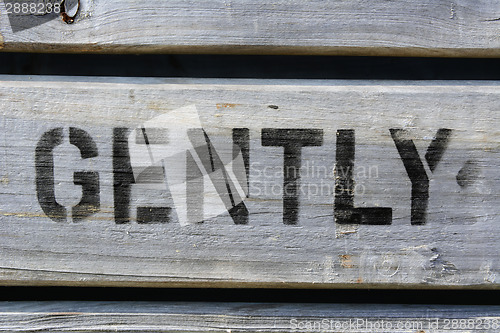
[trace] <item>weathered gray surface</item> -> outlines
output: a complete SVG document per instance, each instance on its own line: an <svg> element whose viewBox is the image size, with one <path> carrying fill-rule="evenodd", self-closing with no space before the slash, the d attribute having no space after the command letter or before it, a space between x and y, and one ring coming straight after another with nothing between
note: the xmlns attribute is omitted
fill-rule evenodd
<svg viewBox="0 0 500 333"><path fill-rule="evenodd" d="M239 303L211 303L119 302L1 302L0 307L0 331L17 332L49 331L54 332L101 332L105 331L122 332L142 331L153 332L337 332L363 333L382 332L386 333L407 332L430 332L434 333L449 332L461 333L480 332L497 332L500 327L500 306L447 306L425 305L397 305L307 304Z"/></svg>
<svg viewBox="0 0 500 333"><path fill-rule="evenodd" d="M140 53L145 52L277 54L303 54L413 56L475 56L500 57L500 2L487 0L423 0L419 1L407 0L394 1L378 0L365 1L349 0L292 0L267 1L259 0L175 0L151 2L144 0L82 0L73 24L66 24L60 16L46 17L49 21L32 28L13 32L3 4L0 5L0 48L7 51ZM26 28L34 25L32 16L13 24ZM44 16L37 18L42 23ZM74 8L67 13L73 15Z"/></svg>
<svg viewBox="0 0 500 333"><path fill-rule="evenodd" d="M499 111L500 85L489 82L383 82L231 80L103 79L50 77L2 77L0 83L1 131L0 234L0 285L242 286L307 287L402 287L499 288L499 178L500 162ZM113 191L113 127L127 127L132 131L149 120L172 112L187 105L196 105L203 128L213 141L227 144L217 151L226 164L231 160L231 129L246 127L250 132L250 197L244 201L249 213L248 225L235 225L229 214L213 215L202 224L180 225L174 211L170 223L139 224L135 221L138 206L174 207L162 184L132 184L129 223L116 224ZM262 128L302 128L323 130L323 145L302 148L302 165L330 170L329 174L303 175L304 192L299 195L297 225L284 225L282 188L283 147L261 146ZM355 129L356 141L354 206L359 207L392 207L392 225L339 224L334 222L334 167L336 159L336 132L340 129ZM448 147L433 172L423 163L430 180L426 224L411 225L411 182L388 129L405 128L422 158L439 128L453 129ZM35 150L44 132L61 127L65 142L54 149L55 198L68 212L66 222L55 222L46 216L37 197L35 160ZM81 186L73 184L74 171L98 171L100 184L100 208L81 221L71 219L71 208L81 200ZM82 160L78 148L67 141L70 126L85 130L95 140L98 156ZM166 165L167 180L184 175L185 170L173 169ZM183 126L182 120L174 119L173 127ZM205 214L213 214L213 205L205 208Z"/></svg>

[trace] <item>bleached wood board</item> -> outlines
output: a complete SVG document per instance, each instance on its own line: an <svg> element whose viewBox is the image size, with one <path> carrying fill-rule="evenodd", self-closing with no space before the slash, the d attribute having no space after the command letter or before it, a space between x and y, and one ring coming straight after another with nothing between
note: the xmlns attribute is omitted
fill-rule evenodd
<svg viewBox="0 0 500 333"><path fill-rule="evenodd" d="M335 332L368 333L379 331L386 333L407 332L430 332L434 333L449 332L461 333L480 332L497 332L500 327L500 306L440 306L436 305L342 304L306 304L266 303L187 303L151 302L1 302L0 307L0 331L19 332L47 331L56 332L101 332L105 331L122 332L142 331L153 332L316 332Z"/></svg>
<svg viewBox="0 0 500 333"><path fill-rule="evenodd" d="M93 78L1 76L0 103L2 114L0 205L0 285L71 285L267 287L499 288L499 112L500 85L493 82L308 81ZM198 167L186 168L187 128L202 126L211 144L190 153ZM302 176L283 200L284 168L300 161ZM249 152L249 198L245 198L246 172L231 174L235 167L244 165L241 158L232 158L235 152ZM195 181L182 188L186 176L205 172L212 162L219 171L204 177L204 190ZM248 142L237 136L239 146L233 145L234 128L248 129ZM161 174L142 172L142 168L154 163ZM275 129L300 130L279 136L273 137ZM232 204L241 209L232 215L227 213ZM405 167L413 174L413 187ZM282 145L288 147L286 163ZM142 128L149 134L147 146ZM165 165L166 183L160 166ZM225 165L222 173L219 158Z"/></svg>
<svg viewBox="0 0 500 333"><path fill-rule="evenodd" d="M377 0L365 1L283 0L273 1L251 0L175 0L151 2L144 0L81 0L73 24L64 23L70 19L53 14L24 16L16 16L13 7L0 4L0 49L7 51L137 53L161 53L165 52L186 53L363 55L402 56L500 57L500 5L497 1L481 0L425 0L417 1L409 0L393 1ZM69 6L68 14L73 15L77 8ZM2 0L11 3L36 0ZM66 0L69 4L78 0Z"/></svg>

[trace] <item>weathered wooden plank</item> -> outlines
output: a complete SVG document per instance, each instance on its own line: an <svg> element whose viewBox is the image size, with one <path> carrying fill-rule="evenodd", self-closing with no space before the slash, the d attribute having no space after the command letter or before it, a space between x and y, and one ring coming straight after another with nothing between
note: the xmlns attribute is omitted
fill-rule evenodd
<svg viewBox="0 0 500 333"><path fill-rule="evenodd" d="M7 51L147 53L167 52L184 53L269 54L381 55L386 56L469 56L500 57L500 5L497 1L479 0L438 1L434 0L415 1L411 0L391 1L380 0L364 1L350 0L334 1L312 0L308 1L290 0L269 1L251 0L200 0L196 1L176 0L151 2L144 0L80 0L80 5L76 6L78 0L67 0L68 8L62 15L52 13L61 0L46 0L50 7L44 6L23 15L15 14L24 7L15 4L24 2L33 3L38 0L2 0L0 26L0 49Z"/></svg>
<svg viewBox="0 0 500 333"><path fill-rule="evenodd" d="M317 287L405 287L498 288L499 258L499 111L500 84L493 82L393 82L222 80L32 77L2 76L0 84L0 105L2 112L0 219L0 284L8 285L250 286Z"/></svg>
<svg viewBox="0 0 500 333"><path fill-rule="evenodd" d="M55 332L101 332L105 331L122 332L143 331L154 332L329 332L371 333L376 332L430 332L434 333L449 332L463 333L478 332L497 332L500 328L500 306L462 306L354 304L297 304L275 303L213 303L123 302L2 302L0 306L0 330L14 332L48 331Z"/></svg>

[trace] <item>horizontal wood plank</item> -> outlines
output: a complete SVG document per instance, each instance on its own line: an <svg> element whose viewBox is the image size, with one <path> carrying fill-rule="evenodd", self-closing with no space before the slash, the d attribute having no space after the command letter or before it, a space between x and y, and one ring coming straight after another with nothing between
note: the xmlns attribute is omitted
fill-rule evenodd
<svg viewBox="0 0 500 333"><path fill-rule="evenodd" d="M408 56L483 57L500 57L500 5L497 1L478 0L441 1L429 0L416 1L410 0L391 1L381 0L362 1L352 0L333 1L313 0L283 0L273 1L251 0L174 0L153 2L142 0L79 0L68 0L65 14L54 14L52 8L40 7L41 12L22 15L22 7L13 7L18 3L32 0L4 0L0 7L0 50L30 52L94 52L117 53L198 53L247 54L290 54ZM48 3L59 3L61 0L52 0Z"/></svg>
<svg viewBox="0 0 500 333"><path fill-rule="evenodd" d="M121 302L2 302L0 306L0 330L14 332L50 331L55 332L101 332L105 331L122 332L140 331L155 332L298 332L335 332L370 333L379 331L387 333L398 332L449 332L462 333L479 332L484 333L497 332L500 327L500 306L466 306L351 304L301 304L267 303L213 303Z"/></svg>
<svg viewBox="0 0 500 333"><path fill-rule="evenodd" d="M231 286L353 288L499 288L499 238L500 138L498 105L500 85L494 82L435 82L218 80L95 78L1 76L0 81L1 132L0 219L0 285Z"/></svg>

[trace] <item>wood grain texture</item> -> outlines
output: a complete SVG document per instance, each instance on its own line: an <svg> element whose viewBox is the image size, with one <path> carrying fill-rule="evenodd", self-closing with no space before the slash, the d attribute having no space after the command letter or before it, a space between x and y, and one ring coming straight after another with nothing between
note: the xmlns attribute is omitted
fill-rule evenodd
<svg viewBox="0 0 500 333"><path fill-rule="evenodd" d="M499 199L500 141L498 105L500 86L493 82L438 82L215 80L42 77L2 76L0 83L1 131L0 232L0 285L196 286L239 287L378 288L499 288ZM203 177L205 188L192 183L182 191L174 190L186 174L186 169L174 167L187 158L183 147L175 144L180 137L168 134L191 126L197 120L211 142L210 159L201 157L206 146L192 152L192 159L202 159L192 171L202 173L208 160L227 173ZM244 198L236 215L227 213L228 195L223 189L246 185L229 174L231 160L234 168L234 128L248 128L249 176L249 198ZM284 198L284 164L298 162L302 165L299 191ZM140 173L158 151L171 157L155 164L160 176L138 181ZM273 145L272 129L306 130L314 136L278 137ZM141 130L152 133L149 153ZM149 127L166 128L167 137L149 131ZM130 129L122 141L118 127ZM347 154L356 152L349 170ZM448 141L443 139L443 128L449 131ZM348 134L353 133L354 145L350 147ZM234 189L230 200L235 201L238 192ZM191 223L201 215L204 223ZM191 119L193 107L197 118Z"/></svg>
<svg viewBox="0 0 500 333"><path fill-rule="evenodd" d="M397 305L315 304L251 303L212 303L120 302L2 302L0 306L0 331L19 332L49 331L54 332L129 332L136 331L161 332L327 332L370 333L380 331L387 333L398 332L449 332L462 333L479 332L483 333L498 332L500 321L500 308L496 306L448 306L426 305Z"/></svg>
<svg viewBox="0 0 500 333"><path fill-rule="evenodd" d="M144 0L81 0L74 23L68 24L59 16L42 17L9 18L1 4L0 33L1 49L8 51L136 53L169 53L278 54L364 55L393 56L496 57L500 56L500 5L497 1L481 0L424 0L420 1L406 0L393 1L379 0L366 1L350 0L310 0L306 1L292 0L265 1L259 0L175 0L152 2Z"/></svg>

